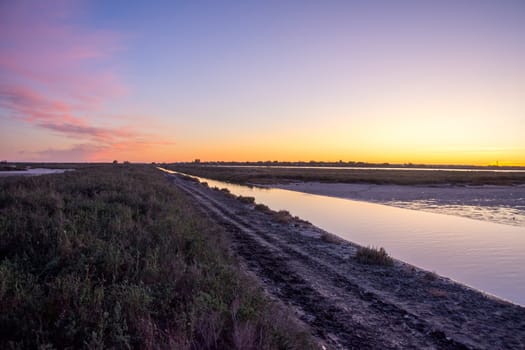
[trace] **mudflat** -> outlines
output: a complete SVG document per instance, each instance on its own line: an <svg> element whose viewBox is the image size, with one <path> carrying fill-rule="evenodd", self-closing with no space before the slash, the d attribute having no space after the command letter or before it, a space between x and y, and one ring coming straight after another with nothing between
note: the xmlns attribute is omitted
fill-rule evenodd
<svg viewBox="0 0 525 350"><path fill-rule="evenodd" d="M292 183L265 185L265 187L277 188L333 197L379 203L404 208L448 214L519 226L525 226L525 185L504 186L492 185L470 186L438 185L403 185L342 183L294 182Z"/></svg>
<svg viewBox="0 0 525 350"><path fill-rule="evenodd" d="M231 249L247 270L257 276L269 295L293 307L298 318L308 325L320 342L332 348L387 349L525 349L525 308L487 295L445 278L397 260L390 266L361 264L355 257L360 246L339 239L301 219L273 212L262 206L238 199L225 191L211 189L204 185L177 175L166 175L198 204L204 214L224 227L231 236Z"/></svg>

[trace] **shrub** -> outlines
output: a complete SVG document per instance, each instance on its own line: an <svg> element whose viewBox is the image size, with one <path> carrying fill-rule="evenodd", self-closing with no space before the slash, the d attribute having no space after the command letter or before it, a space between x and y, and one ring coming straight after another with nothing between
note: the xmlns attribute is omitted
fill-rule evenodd
<svg viewBox="0 0 525 350"><path fill-rule="evenodd" d="M321 236L320 237L322 241L329 243L336 244L340 244L344 242L345 241L341 238L333 234L326 232L322 232Z"/></svg>
<svg viewBox="0 0 525 350"><path fill-rule="evenodd" d="M428 282L430 282L434 281L439 278L438 277L437 273L435 272L426 271L423 276L423 279Z"/></svg>
<svg viewBox="0 0 525 350"><path fill-rule="evenodd" d="M378 249L373 247L359 247L355 256L356 260L361 263L365 264L374 265L388 266L393 265L393 260L386 252L382 247Z"/></svg>
<svg viewBox="0 0 525 350"><path fill-rule="evenodd" d="M274 217L278 222L285 224L288 224L292 222L294 220L293 216L287 211L285 210L281 210L273 213Z"/></svg>
<svg viewBox="0 0 525 350"><path fill-rule="evenodd" d="M271 212L271 209L267 206L263 204L259 204L261 203L257 204L256 204L254 208L257 210L267 213Z"/></svg>
<svg viewBox="0 0 525 350"><path fill-rule="evenodd" d="M237 199L246 204L253 204L255 202L255 198L254 197L244 196L238 196Z"/></svg>

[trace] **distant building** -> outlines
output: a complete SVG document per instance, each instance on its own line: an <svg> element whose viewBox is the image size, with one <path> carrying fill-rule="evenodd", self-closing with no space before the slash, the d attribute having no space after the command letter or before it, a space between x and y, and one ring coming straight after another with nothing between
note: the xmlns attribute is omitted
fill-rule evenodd
<svg viewBox="0 0 525 350"><path fill-rule="evenodd" d="M200 164L200 159L195 159L194 162L196 164Z"/></svg>

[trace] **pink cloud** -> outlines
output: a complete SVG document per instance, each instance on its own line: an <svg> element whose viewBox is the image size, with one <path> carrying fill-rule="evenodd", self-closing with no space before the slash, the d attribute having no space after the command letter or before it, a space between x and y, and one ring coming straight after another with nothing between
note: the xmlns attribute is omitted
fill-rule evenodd
<svg viewBox="0 0 525 350"><path fill-rule="evenodd" d="M0 117L37 126L44 132L49 132L67 137L75 142L68 147L57 149L48 145L42 152L32 152L31 158L42 160L68 160L72 157L78 160L110 160L115 152L137 151L157 145L173 145L170 141L125 125L114 126L98 125L90 117L95 116L100 120L108 117L104 110L106 104L125 95L129 90L118 75L118 55L123 49L121 35L103 30L88 30L75 24L75 17L80 8L77 2L58 1L49 3L15 1L8 4L0 4L0 75L2 79L0 86ZM120 123L125 122L127 118L117 118Z"/></svg>
<svg viewBox="0 0 525 350"><path fill-rule="evenodd" d="M90 126L78 125L66 123L40 123L39 126L44 128L58 132L66 135L73 138L82 137L88 137L93 139L99 141L107 143L113 141L114 139L123 137L128 138L137 136L133 133L114 129L96 127Z"/></svg>
<svg viewBox="0 0 525 350"><path fill-rule="evenodd" d="M71 146L70 148L60 149L51 148L36 152L20 152L21 156L34 161L49 161L72 162L78 162L79 160L90 161L99 161L97 154L98 154L107 148L91 144L79 144Z"/></svg>
<svg viewBox="0 0 525 350"><path fill-rule="evenodd" d="M51 148L36 152L24 152L20 154L24 159L40 161L108 161L120 154L132 152L139 153L151 148L161 146L173 146L174 142L127 127L109 127L95 126L76 116L72 107L66 103L58 100L51 100L31 89L26 87L0 85L0 108L9 112L12 119L23 121L49 131L68 137L76 142L83 140L83 144L75 144L68 148L61 149Z"/></svg>
<svg viewBox="0 0 525 350"><path fill-rule="evenodd" d="M74 116L72 107L61 101L53 100L49 100L44 96L29 88L5 86L0 85L0 107L9 111L12 118L19 119L46 129L57 132L71 138L84 138L106 144L121 144L122 140L131 141L135 143L157 143L157 141L151 142L146 141L151 135L131 130L129 127L123 128L115 128L94 126L87 123L84 119ZM166 145L167 141L160 141L162 143Z"/></svg>
<svg viewBox="0 0 525 350"><path fill-rule="evenodd" d="M41 5L37 2L16 1L6 6L0 18L3 27L0 33L0 70L5 78L17 81L23 80L40 84L51 92L58 92L85 98L117 97L126 93L127 87L119 79L112 66L112 57L122 49L119 34L102 30L86 30L69 22L78 10L73 3L65 2L52 2ZM104 68L100 67L103 62Z"/></svg>
<svg viewBox="0 0 525 350"><path fill-rule="evenodd" d="M29 87L0 85L0 106L10 112L11 116L25 120L29 122L44 122L55 121L59 119L65 122L74 123L81 123L81 121L71 115L72 112L70 107L67 103L57 100L50 100Z"/></svg>

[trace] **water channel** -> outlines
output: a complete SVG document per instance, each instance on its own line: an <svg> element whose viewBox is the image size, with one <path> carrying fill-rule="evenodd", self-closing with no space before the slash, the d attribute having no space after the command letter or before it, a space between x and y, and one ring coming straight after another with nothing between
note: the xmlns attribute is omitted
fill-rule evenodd
<svg viewBox="0 0 525 350"><path fill-rule="evenodd" d="M257 203L263 203L275 210L287 210L293 215L298 216L327 231L355 243L385 248L389 254L403 261L450 278L464 284L518 304L525 305L525 228L455 216L394 207L380 204L324 196L273 188L261 188L244 186L203 178L197 178L208 183L210 187L227 188L232 194L255 197Z"/></svg>

